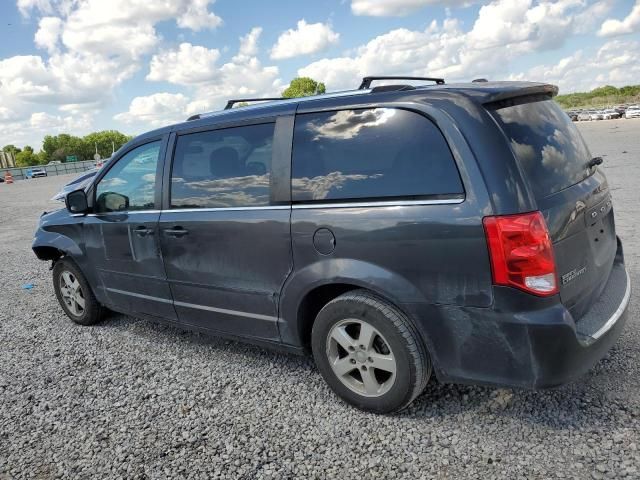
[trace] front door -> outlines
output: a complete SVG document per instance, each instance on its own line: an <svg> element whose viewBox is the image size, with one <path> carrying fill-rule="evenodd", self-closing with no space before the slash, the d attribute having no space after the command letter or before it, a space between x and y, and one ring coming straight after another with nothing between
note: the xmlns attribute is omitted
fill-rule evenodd
<svg viewBox="0 0 640 480"><path fill-rule="evenodd" d="M281 288L292 267L289 220L291 206L277 205L271 200L272 161L275 121L254 125L247 125L178 135L176 140L167 203L161 214L159 225L161 246L167 275L180 322L206 329L262 339L278 340L278 300Z"/></svg>
<svg viewBox="0 0 640 480"><path fill-rule="evenodd" d="M95 195L93 213L86 217L85 228L85 240L87 256L96 269L107 299L115 308L127 312L175 320L176 316L161 257L158 239L159 210L155 207L159 199L160 181L162 177L161 158L164 151L162 138L132 148L116 161L94 187Z"/></svg>

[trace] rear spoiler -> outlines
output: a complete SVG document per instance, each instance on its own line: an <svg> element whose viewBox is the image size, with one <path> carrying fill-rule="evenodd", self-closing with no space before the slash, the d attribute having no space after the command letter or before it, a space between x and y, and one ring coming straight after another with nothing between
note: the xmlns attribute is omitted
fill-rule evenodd
<svg viewBox="0 0 640 480"><path fill-rule="evenodd" d="M497 93L491 96L483 103L486 108L491 109L498 109L525 103L550 99L558 94L558 87L550 84L534 84L524 87L511 89Z"/></svg>

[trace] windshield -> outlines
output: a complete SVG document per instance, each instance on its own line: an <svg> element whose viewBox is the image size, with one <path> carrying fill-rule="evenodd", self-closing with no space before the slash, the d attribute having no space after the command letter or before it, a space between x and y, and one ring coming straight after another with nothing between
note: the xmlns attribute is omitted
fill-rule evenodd
<svg viewBox="0 0 640 480"><path fill-rule="evenodd" d="M495 116L501 126L509 141L513 152L536 197L543 198L584 180L590 174L587 165L591 157L585 143L577 129L555 101L547 100L500 108L494 111Z"/></svg>

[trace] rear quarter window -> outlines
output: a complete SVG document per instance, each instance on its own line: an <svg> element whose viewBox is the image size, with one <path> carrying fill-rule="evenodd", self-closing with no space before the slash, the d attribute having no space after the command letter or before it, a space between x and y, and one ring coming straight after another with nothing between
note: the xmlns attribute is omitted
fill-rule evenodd
<svg viewBox="0 0 640 480"><path fill-rule="evenodd" d="M571 186L585 179L590 174L587 164L591 158L589 151L579 132L564 111L553 100L548 100L515 105L494 110L493 114L507 137L514 155L536 198L544 198Z"/></svg>
<svg viewBox="0 0 640 480"><path fill-rule="evenodd" d="M300 114L296 116L293 147L292 178L292 198L294 202L335 201L354 199L377 199L431 197L462 197L463 186L453 157L446 141L439 129L428 119L414 112L389 108L375 108Z"/></svg>

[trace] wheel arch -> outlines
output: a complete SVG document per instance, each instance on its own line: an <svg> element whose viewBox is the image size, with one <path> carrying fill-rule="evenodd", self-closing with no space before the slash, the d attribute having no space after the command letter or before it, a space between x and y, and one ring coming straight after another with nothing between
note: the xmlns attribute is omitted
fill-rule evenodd
<svg viewBox="0 0 640 480"><path fill-rule="evenodd" d="M318 313L322 307L335 298L351 290L364 289L392 304L416 323L410 312L403 308L402 303L422 303L426 301L422 293L402 276L373 264L356 260L334 259L326 259L308 266L291 275L284 287L280 305L280 333L282 342L309 349L311 329Z"/></svg>

